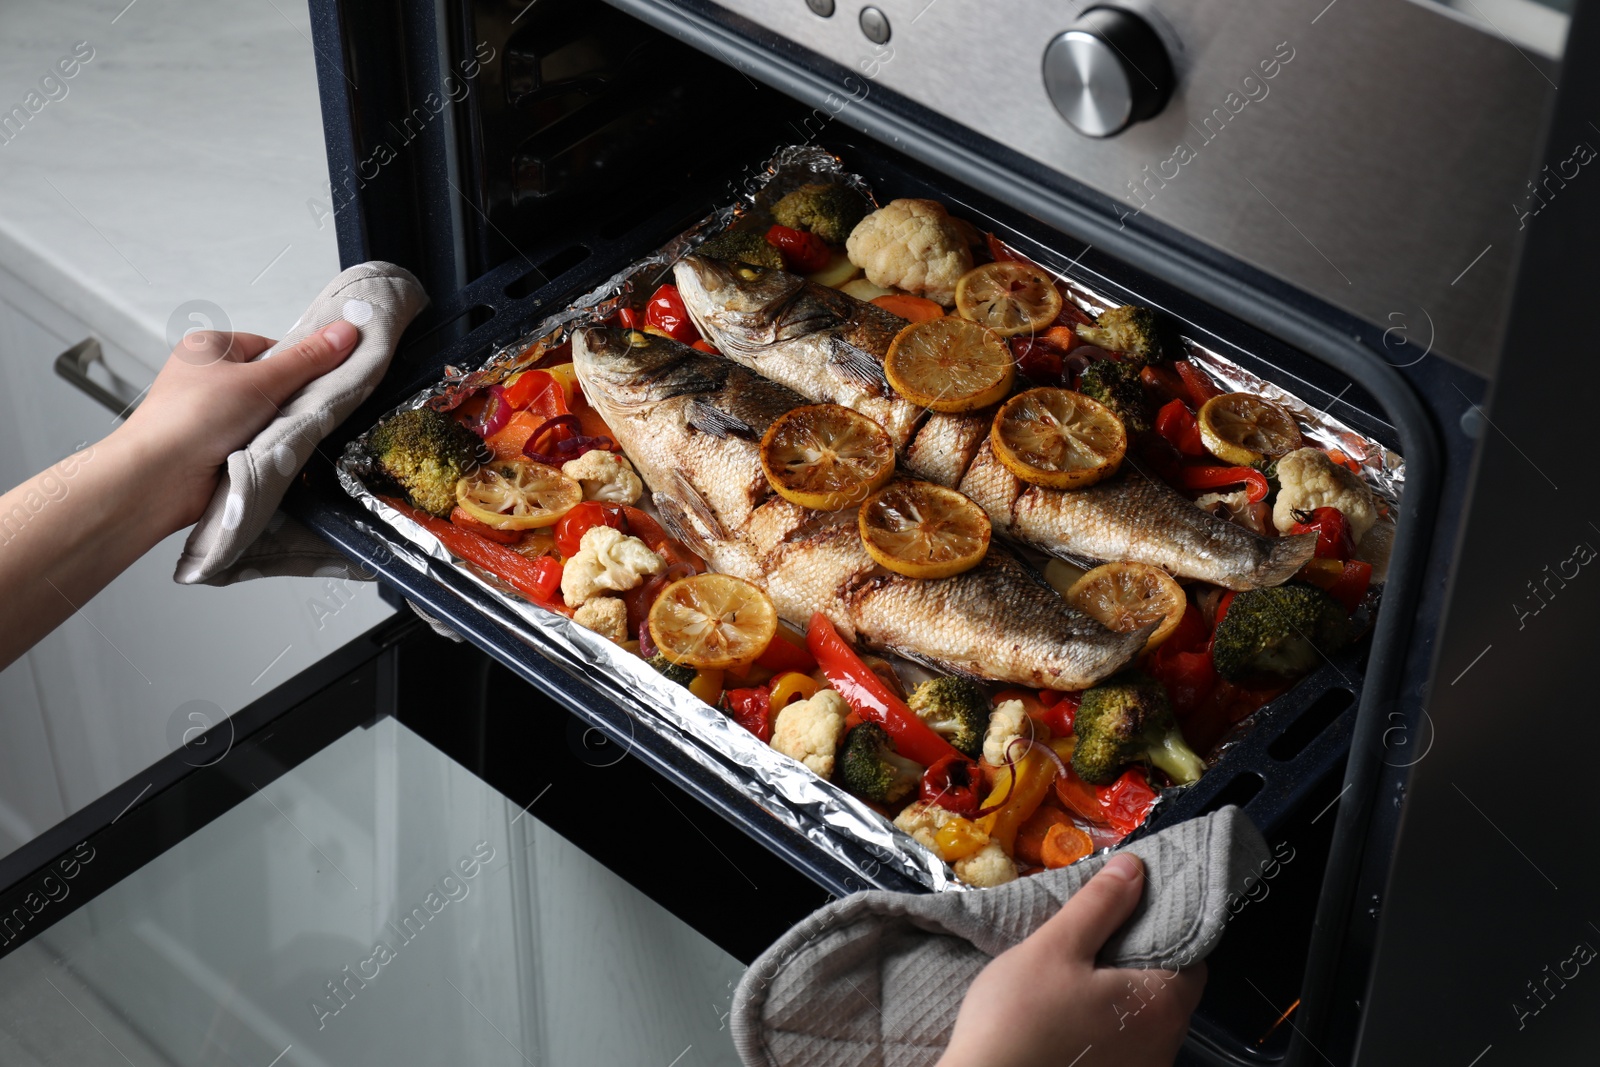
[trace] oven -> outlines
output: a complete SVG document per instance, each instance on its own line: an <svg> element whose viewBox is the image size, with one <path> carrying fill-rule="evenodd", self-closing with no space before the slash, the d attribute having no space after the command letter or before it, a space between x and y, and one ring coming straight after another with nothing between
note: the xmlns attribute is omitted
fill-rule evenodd
<svg viewBox="0 0 1600 1067"><path fill-rule="evenodd" d="M1540 966L1561 967L1588 934L1569 888L1593 882L1593 865L1560 851L1561 810L1592 810L1581 785L1551 766L1536 805L1506 799L1501 715L1534 683L1559 727L1580 749L1593 728L1575 713L1584 657L1570 637L1594 595L1571 577L1537 608L1567 615L1525 640L1549 561L1573 559L1571 541L1591 538L1572 493L1586 484L1577 429L1596 371L1563 354L1582 337L1580 280L1594 264L1594 213L1583 175L1583 76L1560 61L1594 38L1586 19L1520 0L1493 6L1373 0L1291 5L1245 2L878 0L459 0L447 3L311 0L334 212L343 262L388 259L416 273L434 302L409 330L382 387L321 452L327 456L419 389L483 359L732 197L779 145L815 144L871 180L879 197L928 196L954 203L1017 248L1053 255L1102 289L1159 306L1280 384L1405 458L1404 509L1374 632L1279 699L1201 782L1158 811L1156 826L1236 803L1254 818L1282 863L1232 920L1180 1063L1471 1062L1522 1041L1555 1049L1576 1023L1582 981L1568 976L1558 998ZM731 851L754 848L773 902L762 922L731 934L684 902L685 918L743 958L826 893L923 887L846 849L824 849L635 720L598 686L541 656L472 584L417 570L318 459L284 505L381 582L476 647L484 677L531 686L528 733L504 732L516 713L487 706L459 721L432 713L427 737L511 798L531 797L540 778L483 741L495 728L506 745L558 730L728 822L714 835ZM1493 500L1509 481L1520 488L1516 520ZM649 868L609 857L650 893ZM1564 375L1571 402L1551 398L1550 374ZM1442 1029L1452 1001L1477 1009Z"/></svg>

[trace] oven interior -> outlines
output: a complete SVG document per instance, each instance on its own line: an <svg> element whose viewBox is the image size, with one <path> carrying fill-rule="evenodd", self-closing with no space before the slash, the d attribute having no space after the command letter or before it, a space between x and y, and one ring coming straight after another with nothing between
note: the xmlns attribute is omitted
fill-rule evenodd
<svg viewBox="0 0 1600 1067"><path fill-rule="evenodd" d="M596 0L541 0L526 5L490 0L434 5L312 0L314 26L339 51L319 59L342 260L346 265L370 258L390 259L416 272L435 302L410 328L384 385L336 434L328 455L394 405L454 367L471 367L538 321L738 193L741 180L781 145L817 139L815 113L735 69ZM1231 804L1245 808L1273 846L1280 864L1239 909L1217 953L1186 1056L1214 1063L1278 1062L1289 1053L1327 867L1370 647L1370 639L1338 655L1251 720L1251 728L1199 783L1159 810L1152 828ZM1376 400L1330 367L1178 291L887 148L834 126L821 128L821 143L870 179L879 197L940 197L1020 249L1046 248L1103 291L1162 306L1239 363L1309 400L1342 392L1344 421L1393 449L1401 446ZM483 661L484 686L506 689L529 679L608 735L627 729L480 613L453 590L431 588L400 567L372 561L384 583L448 621L501 664ZM832 892L849 885L798 836L755 825L761 814L642 745L632 751ZM286 506L352 555L375 561L382 538L324 465L310 467ZM1358 1006L1343 999L1323 1016L1324 1029L1353 1040ZM1380 805L1369 833L1392 837L1398 806ZM463 734L458 758L487 776L489 757L467 758L482 741ZM430 92L456 102L431 120ZM1344 970L1365 974L1360 958ZM1340 1041L1321 1045L1337 1058Z"/></svg>

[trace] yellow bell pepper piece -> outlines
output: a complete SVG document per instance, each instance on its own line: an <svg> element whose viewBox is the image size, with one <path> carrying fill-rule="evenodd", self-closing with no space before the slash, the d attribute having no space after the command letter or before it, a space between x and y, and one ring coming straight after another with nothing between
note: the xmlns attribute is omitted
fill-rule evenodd
<svg viewBox="0 0 1600 1067"><path fill-rule="evenodd" d="M978 819L977 826L999 843L1008 855L1013 855L1016 836L1021 826L1037 809L1048 793L1058 772L1056 764L1046 754L1031 749L1011 766L1002 768L997 776L995 787L981 805L986 808L1001 805L998 809Z"/></svg>
<svg viewBox="0 0 1600 1067"><path fill-rule="evenodd" d="M957 818L940 827L936 832L935 838L939 853L946 862L952 863L975 854L988 844L991 836L972 821L964 818Z"/></svg>
<svg viewBox="0 0 1600 1067"><path fill-rule="evenodd" d="M723 670L698 670L688 686L689 691L709 705L715 707L723 691Z"/></svg>
<svg viewBox="0 0 1600 1067"><path fill-rule="evenodd" d="M796 699L808 700L820 690L819 684L809 675L794 670L781 675L774 679L771 689L770 706L775 713Z"/></svg>

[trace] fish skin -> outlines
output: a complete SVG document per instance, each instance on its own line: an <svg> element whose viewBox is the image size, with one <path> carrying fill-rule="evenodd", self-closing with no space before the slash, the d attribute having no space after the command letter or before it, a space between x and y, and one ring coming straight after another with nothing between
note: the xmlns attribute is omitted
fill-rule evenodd
<svg viewBox="0 0 1600 1067"><path fill-rule="evenodd" d="M737 362L817 402L839 403L877 420L889 430L908 474L961 490L984 507L999 535L1069 560L1132 560L1160 566L1176 575L1239 590L1278 585L1292 577L1314 553L1310 537L1265 538L1199 508L1164 484L1129 469L1089 489L1058 490L1022 484L995 460L987 442L987 420L980 415L930 415L919 424L916 406L894 399L892 388L868 389L841 374L828 358L840 339L848 338L854 356L870 356L880 368L897 327L885 321L883 309L780 271L752 267L745 278L732 265L690 255L675 267L675 278L691 316L719 350Z"/></svg>
<svg viewBox="0 0 1600 1067"><path fill-rule="evenodd" d="M958 488L987 512L996 531L1065 559L1135 560L1159 566L1177 575L1240 590L1278 585L1290 578L1312 557L1317 542L1314 533L1284 538L1266 538L1202 510L1160 480L1148 476L1129 462L1111 479L1082 489L1056 490L1025 484L1000 463L986 440Z"/></svg>
<svg viewBox="0 0 1600 1067"><path fill-rule="evenodd" d="M690 254L674 265L674 278L688 312L703 335L727 358L816 402L834 403L849 407L881 423L898 451L906 447L927 410L898 397L881 371L889 344L908 322L872 304L785 272L704 258Z"/></svg>
<svg viewBox="0 0 1600 1067"><path fill-rule="evenodd" d="M778 414L809 402L798 394L730 361L649 334L636 348L625 331L599 327L582 330L573 339L574 367L586 394L649 486L663 519L718 571L747 579L766 589L781 617L803 627L820 610L849 638L946 670L1008 684L1067 690L1087 688L1124 667L1141 651L1149 629L1121 635L1071 608L1031 570L997 545L977 568L947 579L925 580L896 575L877 566L860 542L854 509L819 514L772 494L759 465L758 437ZM750 427L756 438L700 430L696 413L708 407Z"/></svg>

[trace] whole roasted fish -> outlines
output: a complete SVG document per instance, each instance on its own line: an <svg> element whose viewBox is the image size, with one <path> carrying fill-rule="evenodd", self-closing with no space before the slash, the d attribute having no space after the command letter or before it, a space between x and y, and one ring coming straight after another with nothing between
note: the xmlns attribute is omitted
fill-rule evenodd
<svg viewBox="0 0 1600 1067"><path fill-rule="evenodd" d="M1065 559L1132 560L1161 566L1173 574L1239 590L1279 585L1294 574L1314 555L1315 535L1269 539L1201 509L1158 479L1143 476L1129 461L1118 475L1088 489L1058 490L1023 484L996 461L988 447L989 413L950 415L930 413L896 396L881 372L889 344L904 321L869 303L784 272L688 255L675 265L675 280L687 308L702 332L724 355L812 400L846 405L884 424L902 455L903 467L916 476L960 489L986 510L997 533Z"/></svg>
<svg viewBox="0 0 1600 1067"><path fill-rule="evenodd" d="M1012 684L1070 690L1090 686L1128 664L1141 650L1148 632L1116 633L1071 608L1031 570L1000 547L992 547L980 566L951 578L928 580L897 575L877 566L860 543L854 508L828 514L810 511L772 494L759 464L759 437L777 416L808 401L796 393L723 358L654 335L591 327L573 337L573 360L586 396L601 414L649 487L664 522L704 557L713 569L750 580L766 589L782 617L803 626L820 610L850 638L947 670Z"/></svg>

